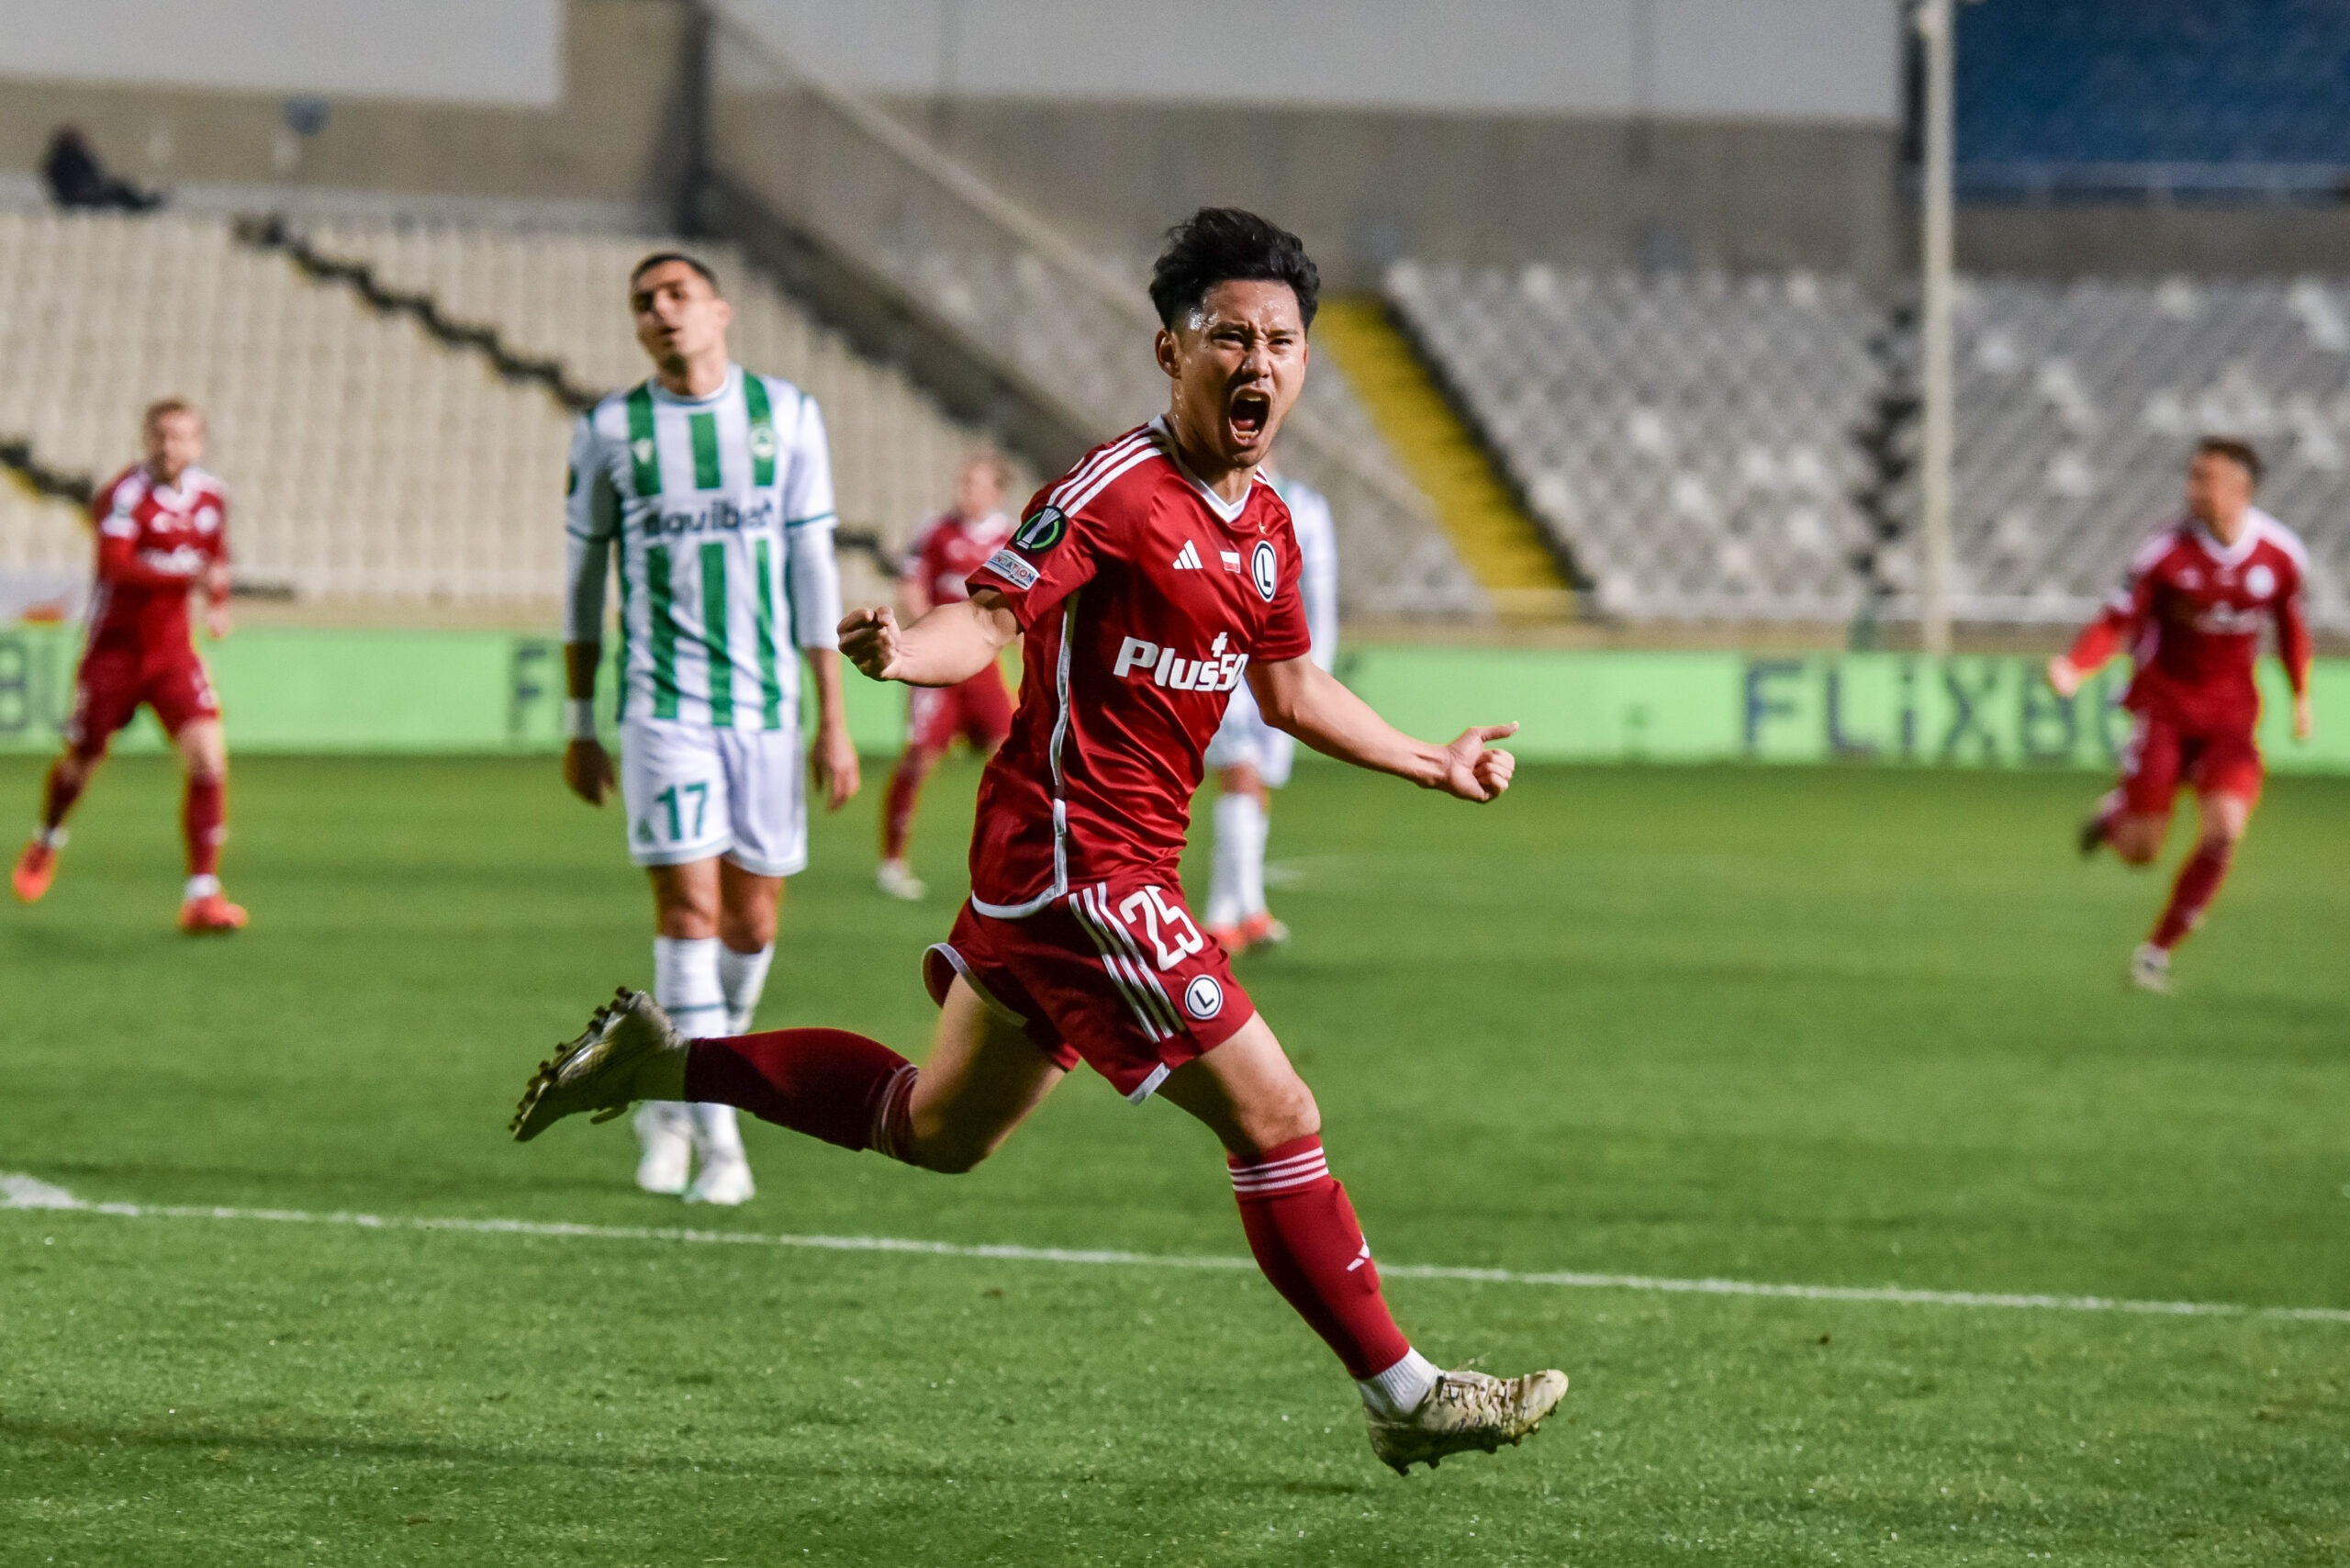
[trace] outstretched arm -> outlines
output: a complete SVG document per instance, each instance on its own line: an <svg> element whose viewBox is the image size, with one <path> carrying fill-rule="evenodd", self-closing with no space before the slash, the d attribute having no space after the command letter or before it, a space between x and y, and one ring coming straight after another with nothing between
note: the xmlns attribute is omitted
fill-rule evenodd
<svg viewBox="0 0 2350 1568"><path fill-rule="evenodd" d="M894 611L887 607L853 610L839 624L840 651L869 678L942 688L968 678L988 666L1019 633L1018 622L1002 593L982 588L968 599L937 606L910 626L900 626Z"/></svg>
<svg viewBox="0 0 2350 1568"><path fill-rule="evenodd" d="M1516 765L1512 754L1485 744L1515 734L1516 723L1472 727L1447 746L1422 742L1396 731L1334 676L1315 666L1308 656L1266 664L1251 663L1247 671L1251 689L1267 721L1326 755L1480 803L1494 800L1508 788Z"/></svg>
<svg viewBox="0 0 2350 1568"><path fill-rule="evenodd" d="M2308 741L2314 730L2309 687L2313 648L2299 587L2277 601L2275 608L2279 657L2285 667L2293 700L2293 733L2296 740Z"/></svg>

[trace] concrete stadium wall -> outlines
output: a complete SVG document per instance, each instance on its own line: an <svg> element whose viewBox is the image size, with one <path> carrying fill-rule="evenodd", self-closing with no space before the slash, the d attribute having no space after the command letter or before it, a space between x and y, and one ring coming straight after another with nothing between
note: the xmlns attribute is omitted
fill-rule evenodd
<svg viewBox="0 0 2350 1568"><path fill-rule="evenodd" d="M1909 263L1898 185L1898 133L1874 126L1775 119L1639 121L1537 114L1469 114L1403 109L1166 104L1117 100L897 97L886 105L1016 197L1096 247L1147 256L1168 225L1202 204L1228 203L1259 208L1300 232L1337 288L1371 289L1386 263L1401 257L1509 265L1538 258L1583 267L1807 268L1853 274L1878 286Z"/></svg>
<svg viewBox="0 0 2350 1568"><path fill-rule="evenodd" d="M2307 273L2336 275L2350 270L2350 207L2174 207L2115 206L2051 207L1967 207L1960 210L1955 231L1959 265L1969 273L2066 276L2090 274L2269 276Z"/></svg>
<svg viewBox="0 0 2350 1568"><path fill-rule="evenodd" d="M2127 676L2111 666L2071 703L2047 692L2037 658L1967 655L1941 660L1891 654L1785 657L1725 652L1598 652L1372 645L1344 651L1340 677L1393 722L1412 734L1449 739L1470 722L1521 722L1511 747L1528 761L1834 763L1885 766L2025 767L2111 771L2130 726L2114 706ZM204 650L221 697L232 748L248 753L548 753L560 749L561 645L553 638L501 633L251 629ZM58 745L80 644L74 627L0 629L0 751L49 752ZM2275 771L2350 774L2350 659L2320 660L2313 695L2322 722L2312 743L2291 743L2280 671L2266 662L2262 743ZM853 734L867 755L894 753L904 738L904 692L852 675L845 685ZM150 714L119 743L129 751L163 748Z"/></svg>
<svg viewBox="0 0 2350 1568"><path fill-rule="evenodd" d="M729 0L729 15L844 85L881 94L1407 108L1452 113L1789 119L1892 126L1899 116L1899 4L1891 0Z"/></svg>
<svg viewBox="0 0 2350 1568"><path fill-rule="evenodd" d="M29 189L47 140L61 123L83 126L110 165L137 183L252 192L263 200L298 206L307 193L368 192L430 201L470 197L581 205L609 220L668 221L690 167L700 20L694 6L637 0L564 0L559 98L543 106L495 102L436 102L410 94L330 91L328 123L316 136L297 137L285 124L285 93L265 90L48 79L0 79L0 179Z"/></svg>

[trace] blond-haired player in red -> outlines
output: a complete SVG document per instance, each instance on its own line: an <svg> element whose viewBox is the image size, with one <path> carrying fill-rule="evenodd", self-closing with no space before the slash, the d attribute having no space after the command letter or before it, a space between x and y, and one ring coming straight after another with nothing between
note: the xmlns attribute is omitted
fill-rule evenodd
<svg viewBox="0 0 2350 1568"><path fill-rule="evenodd" d="M971 595L901 628L890 610L853 611L841 624L842 652L870 677L937 689L969 678L1019 640L1024 677L1012 734L983 774L971 852L972 890L946 940L928 950L924 979L942 1013L931 1054L919 1067L880 1042L840 1029L800 1028L711 1039L685 1038L648 997L626 991L531 1081L513 1124L520 1139L581 1111L614 1114L637 1099L718 1100L811 1137L940 1172L968 1171L1001 1146L1075 1067L1087 1064L1135 1105L1163 1099L1203 1124L1221 1143L1248 1242L1266 1278L1329 1346L1359 1388L1375 1455L1393 1468L1519 1441L1537 1428L1568 1388L1556 1369L1509 1378L1438 1368L1416 1350L1389 1313L1370 1246L1325 1155L1315 1098L1184 902L1178 864L1207 744L1244 678L1269 722L1333 756L1472 802L1494 801L1509 787L1515 759L1491 745L1516 725L1475 726L1441 746L1402 735L1311 658L1299 553L1287 507L1259 472L1305 377L1318 275L1296 237L1238 209L1204 209L1174 230L1152 274L1156 359L1169 379L1168 410L1095 451L1032 500L1012 539L970 577Z"/></svg>
<svg viewBox="0 0 2350 1568"><path fill-rule="evenodd" d="M2056 693L2069 699L2098 666L2126 645L2136 667L2123 702L2136 719L2121 756L2121 779L2080 832L2083 854L2107 844L2128 864L2145 867L2157 857L2181 783L2197 790L2201 832L2151 934L2132 956L2131 980L2143 990L2168 991L2171 952L2199 922L2219 889L2261 791L2265 767L2255 738L2260 706L2254 673L2262 630L2272 620L2293 698L2293 734L2305 741L2313 729L2308 686L2312 644L2301 608L2308 558L2300 539L2252 501L2262 474L2257 451L2242 441L2210 436L2199 443L2187 473L2185 515L2154 533L2137 552L2121 589L2067 652L2050 662L2047 678Z"/></svg>
<svg viewBox="0 0 2350 1568"><path fill-rule="evenodd" d="M95 579L65 748L48 774L39 824L15 868L11 884L17 898L30 903L47 892L66 838L65 821L117 734L146 703L177 747L186 770L182 816L188 872L178 924L189 933L228 932L245 926L248 913L222 894L217 868L225 830L226 748L219 708L204 664L192 644L187 604L193 590L205 596L207 631L216 640L230 632L226 491L200 465L207 431L200 412L186 400L173 397L150 405L142 421L145 457L98 491L92 509L97 537Z"/></svg>

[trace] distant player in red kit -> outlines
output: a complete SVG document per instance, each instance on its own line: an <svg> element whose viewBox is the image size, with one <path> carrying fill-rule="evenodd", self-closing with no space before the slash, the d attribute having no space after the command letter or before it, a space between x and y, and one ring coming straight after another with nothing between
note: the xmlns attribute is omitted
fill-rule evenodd
<svg viewBox="0 0 2350 1568"><path fill-rule="evenodd" d="M1152 273L1157 361L1170 381L1168 411L1100 448L1033 499L1011 541L971 577L972 595L901 629L889 610L852 611L842 623L842 650L868 676L936 689L968 678L1021 638L1024 670L1012 734L983 774L971 853L972 891L947 939L928 950L924 976L942 1014L930 1057L919 1068L880 1043L837 1029L796 1029L717 1039L681 1039L648 997L626 990L532 1080L513 1124L522 1140L579 1111L612 1114L644 1097L722 1101L823 1140L946 1173L968 1170L996 1149L1080 1061L1137 1105L1158 1095L1203 1123L1223 1143L1248 1245L1270 1282L1328 1344L1358 1383L1375 1455L1393 1467L1521 1440L1563 1397L1568 1380L1555 1370L1509 1379L1437 1368L1415 1350L1389 1315L1369 1245L1326 1159L1315 1097L1184 903L1177 867L1207 744L1243 678L1268 721L1331 756L1472 801L1494 801L1509 785L1515 759L1487 745L1515 725L1472 727L1447 746L1404 737L1311 659L1298 550L1287 509L1259 472L1304 384L1318 277L1298 240L1248 212L1206 208L1176 229Z"/></svg>
<svg viewBox="0 0 2350 1568"><path fill-rule="evenodd" d="M188 874L179 920L190 933L230 932L245 925L248 914L223 896L216 869L225 832L226 750L219 709L205 666L192 645L187 609L191 589L204 592L207 633L217 640L229 633L227 498L219 481L200 467L206 428L196 409L174 398L150 406L143 423L146 457L99 491L92 509L98 537L95 579L65 749L48 774L40 824L15 867L12 885L18 899L30 903L48 890L66 834L63 823L118 732L147 703L179 750L186 771L182 819Z"/></svg>
<svg viewBox="0 0 2350 1568"><path fill-rule="evenodd" d="M983 756L990 756L1010 734L1013 705L998 666L992 661L969 678L949 687L910 689L908 742L889 780L881 824L881 857L876 877L880 891L904 900L921 900L928 890L906 864L905 854L921 790L929 773L959 735ZM968 458L958 475L954 507L925 523L907 548L899 594L909 625L935 607L969 598L966 581L1011 537L1012 523L1000 509L1006 470L1002 460L991 453Z"/></svg>
<svg viewBox="0 0 2350 1568"><path fill-rule="evenodd" d="M2080 833L2084 855L2105 843L2132 866L2149 865L2159 852L2180 784L2197 791L2202 831L2148 940L2133 953L2130 978L2143 990L2168 991L2171 950L2199 924L2223 879L2263 786L2264 765L2255 739L2260 704L2254 674L2263 624L2274 620L2280 655L2294 696L2293 734L2305 741L2313 728L2307 685L2312 647L2301 608L2308 558L2300 539L2252 502L2262 472L2257 452L2243 442L2211 437L2199 443L2187 474L2187 514L2143 544L2121 589L2098 619L2048 667L2051 686L2067 699L2116 651L2128 646L2137 667L2123 701L2136 720L2122 754L2122 778Z"/></svg>

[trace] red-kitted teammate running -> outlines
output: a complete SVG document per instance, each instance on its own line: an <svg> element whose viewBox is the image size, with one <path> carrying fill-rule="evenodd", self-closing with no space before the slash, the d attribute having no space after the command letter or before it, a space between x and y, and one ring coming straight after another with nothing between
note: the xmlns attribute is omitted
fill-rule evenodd
<svg viewBox="0 0 2350 1568"><path fill-rule="evenodd" d="M2312 647L2301 608L2308 557L2299 538L2251 501L2262 472L2257 452L2242 441L2207 437L2188 467L2186 516L2150 537L2135 556L2121 589L2047 673L2053 689L2069 699L2087 676L2126 644L2137 667L2123 701L2137 719L2122 754L2121 779L2080 833L2084 855L2107 843L2131 866L2149 865L2158 854L2181 782L2197 790L2202 831L2149 938L2132 956L2131 980L2144 990L2168 991L2170 951L2197 925L2218 890L2261 790L2265 767L2254 736L2260 709L2254 672L2264 621L2275 620L2280 656L2294 695L2293 734L2305 741L2313 727L2307 685Z"/></svg>
<svg viewBox="0 0 2350 1568"><path fill-rule="evenodd" d="M1389 1313L1370 1247L1325 1157L1315 1099L1184 902L1177 867L1206 745L1243 678L1269 722L1333 756L1472 801L1493 801L1509 786L1515 759L1487 745L1516 726L1474 726L1444 746L1402 735L1312 659L1291 517L1259 470L1304 384L1318 275L1296 238L1246 211L1207 208L1178 227L1152 272L1156 356L1170 385L1167 412L1098 449L1032 501L1014 536L971 577L972 595L901 628L889 610L853 611L841 625L842 651L868 676L937 689L969 678L1020 638L1024 672L1012 735L984 772L971 852L972 892L946 941L929 949L924 976L942 1014L929 1058L918 1067L879 1042L841 1030L801 1028L724 1038L682 1039L650 999L627 990L531 1081L513 1124L522 1140L573 1113L616 1113L639 1098L722 1101L810 1136L940 1172L966 1172L997 1149L1080 1061L1137 1105L1162 1098L1203 1124L1223 1144L1248 1242L1266 1278L1334 1350L1360 1390L1374 1453L1393 1468L1518 1441L1539 1425L1568 1388L1555 1369L1508 1379L1438 1368L1415 1350Z"/></svg>
<svg viewBox="0 0 2350 1568"><path fill-rule="evenodd" d="M909 731L906 745L890 777L882 816L880 857L876 882L882 892L911 901L923 899L927 890L906 864L906 851L921 789L930 772L959 735L982 756L990 757L1010 734L1013 706L999 666L992 662L968 679L946 688L912 687L908 695ZM1012 535L1012 524L1000 509L1007 470L1001 456L982 452L967 459L958 476L953 507L924 523L909 546L901 575L900 596L909 626L937 605L968 599L967 581Z"/></svg>
<svg viewBox="0 0 2350 1568"><path fill-rule="evenodd" d="M227 498L219 481L199 466L206 432L201 414L185 399L166 398L149 407L143 423L145 458L99 491L93 507L98 546L94 593L65 749L48 774L40 824L14 869L13 890L25 902L39 899L50 884L67 816L119 729L129 722L141 702L151 706L185 760L185 782L182 817L188 875L179 921L189 933L230 932L246 924L247 912L225 899L216 872L225 831L226 749L218 706L205 666L192 645L187 612L190 590L204 590L207 633L216 640L229 634Z"/></svg>

